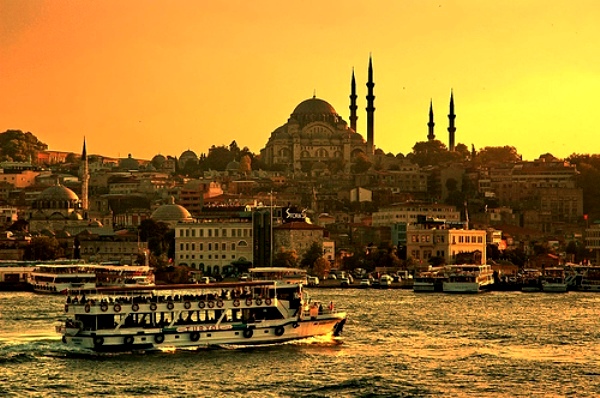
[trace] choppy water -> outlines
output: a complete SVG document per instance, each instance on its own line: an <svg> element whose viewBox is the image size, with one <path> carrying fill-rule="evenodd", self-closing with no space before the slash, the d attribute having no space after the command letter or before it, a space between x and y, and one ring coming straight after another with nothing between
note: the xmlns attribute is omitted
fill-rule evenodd
<svg viewBox="0 0 600 398"><path fill-rule="evenodd" d="M332 300L350 313L341 341L318 339L259 348L223 349L145 354L95 355L67 349L53 331L56 320L62 316L63 297L23 293L0 293L0 396L57 397L113 396L126 397L491 397L600 397L600 330L599 326L600 294L580 293L556 294L508 292L495 292L472 296L433 294L418 294L403 290L357 290L323 289L310 292L326 301Z"/></svg>

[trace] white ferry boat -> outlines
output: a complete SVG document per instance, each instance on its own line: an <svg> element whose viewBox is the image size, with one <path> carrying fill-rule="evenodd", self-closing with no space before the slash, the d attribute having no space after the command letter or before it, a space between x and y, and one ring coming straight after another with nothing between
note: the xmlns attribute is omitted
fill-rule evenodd
<svg viewBox="0 0 600 398"><path fill-rule="evenodd" d="M541 280L542 292L562 293L567 292L568 288L568 284L565 278L565 269L562 267L551 267L543 269L543 274Z"/></svg>
<svg viewBox="0 0 600 398"><path fill-rule="evenodd" d="M493 272L490 265L480 265L463 264L459 265L449 265L445 267L445 277L447 278L443 283L443 291L446 293L478 293L485 287L493 284Z"/></svg>
<svg viewBox="0 0 600 398"><path fill-rule="evenodd" d="M74 261L69 262L46 264L37 264L30 274L29 283L35 292L44 293L62 293L71 290L87 291L95 289L96 285L96 275L93 269L90 269L88 265Z"/></svg>
<svg viewBox="0 0 600 398"><path fill-rule="evenodd" d="M300 284L271 281L251 281L249 282L179 285L158 285L153 287L107 288L98 288L93 295L74 297L68 296L65 306L66 319L56 330L62 334L62 341L68 345L101 352L194 348L217 345L262 345L326 335L339 336L347 319L347 313L334 310L333 303L323 305L319 302L311 300Z"/></svg>

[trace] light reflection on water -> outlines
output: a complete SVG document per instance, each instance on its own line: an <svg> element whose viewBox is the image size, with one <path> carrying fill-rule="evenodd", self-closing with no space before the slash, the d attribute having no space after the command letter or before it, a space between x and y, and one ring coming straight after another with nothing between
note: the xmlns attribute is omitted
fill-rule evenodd
<svg viewBox="0 0 600 398"><path fill-rule="evenodd" d="M64 346L54 331L56 320L62 315L63 297L35 295L31 293L0 293L0 396L69 396L98 395L139 397L143 396L346 397L350 396L503 397L562 396L592 397L600 395L600 333L597 316L600 294L573 293L553 295L540 293L500 292L469 296L434 294L418 294L402 290L357 290L323 289L310 291L317 298L335 302L336 306L348 312L349 318L341 339L319 338L258 348L230 347L194 351L101 355L78 351Z"/></svg>

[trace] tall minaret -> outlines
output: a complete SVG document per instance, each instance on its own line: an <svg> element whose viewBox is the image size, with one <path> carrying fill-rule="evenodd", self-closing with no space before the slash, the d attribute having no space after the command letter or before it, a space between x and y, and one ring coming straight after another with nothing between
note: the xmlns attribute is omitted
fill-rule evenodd
<svg viewBox="0 0 600 398"><path fill-rule="evenodd" d="M432 100L430 100L429 121L427 124L428 126L428 133L427 137L429 141L431 141L435 140L434 127L435 123L434 122L434 117L432 105Z"/></svg>
<svg viewBox="0 0 600 398"><path fill-rule="evenodd" d="M357 116L357 106L356 101L357 97L356 92L356 84L355 80L354 67L352 73L351 86L350 105L349 110L350 108L350 126L356 133L357 129L357 125L356 125L358 117Z"/></svg>
<svg viewBox="0 0 600 398"><path fill-rule="evenodd" d="M86 145L86 141L84 137L83 149L82 151L80 171L81 185L81 199L82 209L84 214L84 218L87 218L89 209L88 194L88 188L90 176L89 175L89 166L87 156Z"/></svg>
<svg viewBox="0 0 600 398"><path fill-rule="evenodd" d="M368 76L368 81L366 84L368 91L366 99L367 99L367 105L366 109L367 113L367 155L374 155L374 110L375 112L374 101L375 97L373 94L373 89L374 87L373 76L372 59L370 55L369 59Z"/></svg>
<svg viewBox="0 0 600 398"><path fill-rule="evenodd" d="M455 121L456 116L454 112L453 90L452 92L451 90L450 105L450 112L448 116L449 120L449 125L448 129L449 135L449 151L454 151L455 149L455 134L456 128L454 123Z"/></svg>

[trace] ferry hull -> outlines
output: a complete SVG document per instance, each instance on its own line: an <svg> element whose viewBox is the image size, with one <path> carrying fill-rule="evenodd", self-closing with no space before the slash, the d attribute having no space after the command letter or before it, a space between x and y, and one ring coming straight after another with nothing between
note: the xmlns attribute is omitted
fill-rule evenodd
<svg viewBox="0 0 600 398"><path fill-rule="evenodd" d="M346 313L341 313L334 317L323 317L299 321L290 320L276 325L272 324L268 326L258 325L240 325L219 329L194 325L150 330L127 330L120 334L111 333L101 334L79 333L74 335L64 334L62 340L67 345L98 352L122 352L144 350L191 349L219 345L231 345L254 346L280 343L313 337L330 335L335 337L341 333L346 320Z"/></svg>
<svg viewBox="0 0 600 398"><path fill-rule="evenodd" d="M443 282L443 293L459 293L463 294L472 293L478 293L482 291L479 283L473 282Z"/></svg>

